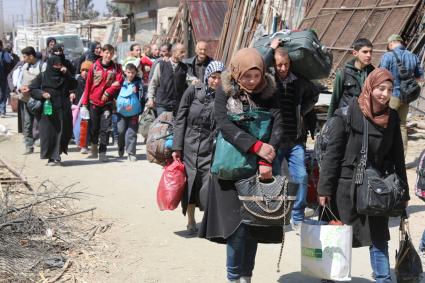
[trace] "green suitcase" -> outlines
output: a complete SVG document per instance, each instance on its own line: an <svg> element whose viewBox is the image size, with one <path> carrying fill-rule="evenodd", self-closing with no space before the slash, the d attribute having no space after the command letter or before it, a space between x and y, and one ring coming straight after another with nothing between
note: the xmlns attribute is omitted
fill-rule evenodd
<svg viewBox="0 0 425 283"><path fill-rule="evenodd" d="M253 43L253 47L257 49L262 55L265 55L269 49L273 39L277 38L281 40L281 45L288 51L292 65L292 71L305 77L310 80L323 79L329 77L332 67L332 63L333 59L332 54L326 47L321 44L316 34L313 30L295 31L283 30L270 35L263 36Z"/></svg>

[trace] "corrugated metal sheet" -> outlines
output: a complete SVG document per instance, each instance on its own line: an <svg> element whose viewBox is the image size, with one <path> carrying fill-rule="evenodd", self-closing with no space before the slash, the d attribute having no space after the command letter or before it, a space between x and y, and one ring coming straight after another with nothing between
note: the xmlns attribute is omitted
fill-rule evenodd
<svg viewBox="0 0 425 283"><path fill-rule="evenodd" d="M222 31L224 20L225 15L227 10L227 0L217 1L193 1L191 0L187 2L189 10L189 16L191 20L191 24L193 28L194 34L197 41L203 40L208 41L218 41L220 37Z"/></svg>
<svg viewBox="0 0 425 283"><path fill-rule="evenodd" d="M405 31L410 26L409 23L418 11L422 9L423 2L419 0L315 0L308 14L303 21L300 28L310 28L316 31L322 43L333 50L334 58L334 70L345 63L351 56L351 47L354 41L359 38L368 38L374 45L373 65L378 65L381 55L386 51L387 39L391 34L398 33L406 36Z"/></svg>

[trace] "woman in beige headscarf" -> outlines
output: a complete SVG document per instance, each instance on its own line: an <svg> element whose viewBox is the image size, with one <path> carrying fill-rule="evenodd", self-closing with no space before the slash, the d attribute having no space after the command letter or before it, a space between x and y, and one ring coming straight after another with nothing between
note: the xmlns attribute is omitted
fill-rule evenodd
<svg viewBox="0 0 425 283"><path fill-rule="evenodd" d="M322 206L330 203L333 210L344 224L353 226L353 247L360 247L369 246L371 263L376 283L387 283L391 282L388 248L388 242L390 238L388 226L388 217L378 216L368 216L357 213L356 203L352 196L352 184L362 145L364 130L364 123L368 123L368 150L367 163L371 165L382 174L386 172L395 172L407 185L407 180L403 147L397 112L388 106L393 88L393 79L391 74L387 69L377 68L366 79L362 92L357 101L353 100L347 109L338 110L334 121L332 131L328 136L333 138L328 143L322 163L318 188L319 201ZM407 204L409 197L408 189L403 197Z"/></svg>
<svg viewBox="0 0 425 283"><path fill-rule="evenodd" d="M218 128L225 139L243 152L257 154L260 158L258 165L260 178L269 180L272 176L272 169L271 164L275 156L275 152L280 143L282 135L281 114L274 97L275 89L274 79L265 73L264 61L258 51L252 48L245 48L237 52L231 61L229 71L222 72L222 88L217 90L215 101L215 115ZM227 244L227 277L230 282L250 282L254 265L258 242L265 243L280 243L282 239L282 227L262 228L248 226L242 223L239 211L241 205L235 189L234 181L219 180L216 175L212 174L203 221L200 230L200 236L213 241ZM273 126L270 140L266 143L261 142L248 133L238 127L228 119L228 114L245 112L254 106L269 110L273 117Z"/></svg>

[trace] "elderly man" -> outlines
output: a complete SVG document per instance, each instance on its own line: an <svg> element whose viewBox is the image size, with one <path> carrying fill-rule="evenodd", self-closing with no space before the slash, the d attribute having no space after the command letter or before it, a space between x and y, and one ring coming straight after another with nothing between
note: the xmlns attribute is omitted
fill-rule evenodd
<svg viewBox="0 0 425 283"><path fill-rule="evenodd" d="M198 81L202 81L204 76L205 70L208 65L213 59L207 55L208 51L208 43L205 41L199 41L196 45L195 51L196 55L192 57L185 60L185 63L188 67L188 76L192 83L196 83Z"/></svg>
<svg viewBox="0 0 425 283"><path fill-rule="evenodd" d="M178 43L172 46L172 54L170 60L160 60L153 70L153 75L148 88L148 99L147 106L152 108L156 107L158 117L162 112L169 111L176 113L182 96L187 87L186 80L188 67L182 62L186 52L184 45Z"/></svg>
<svg viewBox="0 0 425 283"><path fill-rule="evenodd" d="M394 78L394 88L390 102L390 107L394 109L398 112L400 120L400 125L402 136L405 155L407 151L407 140L408 142L406 123L409 109L409 105L404 103L399 99L400 95L400 78L397 65L396 55L411 75L412 73L417 80L423 77L423 70L420 65L420 61L416 55L407 50L403 45L403 38L399 35L393 34L388 39L388 47L389 51L384 54L381 59L380 67L388 69L392 74Z"/></svg>

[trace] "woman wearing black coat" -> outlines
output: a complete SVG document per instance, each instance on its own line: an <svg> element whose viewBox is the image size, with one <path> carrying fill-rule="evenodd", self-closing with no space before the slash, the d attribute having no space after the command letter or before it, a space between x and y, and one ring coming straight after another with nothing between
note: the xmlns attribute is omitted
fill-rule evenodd
<svg viewBox="0 0 425 283"><path fill-rule="evenodd" d="M68 145L72 135L72 124L71 103L69 99L69 90L76 87L76 81L62 64L62 60L59 56L51 55L48 59L46 65L46 70L40 73L31 83L29 87L31 95L34 99L40 100L43 104L46 100L50 100L53 108L53 114L48 116L38 112L41 152L40 153L42 159L48 159L48 166L60 165L60 155L62 152L67 153Z"/></svg>
<svg viewBox="0 0 425 283"><path fill-rule="evenodd" d="M336 112L336 119L330 141L327 146L326 153L323 158L318 189L320 205L324 205L330 202L332 207L339 215L341 221L345 224L353 226L353 247L360 247L369 246L371 262L376 282L383 283L391 282L388 252L388 242L390 238L388 226L388 217L379 217L362 215L357 213L355 202L352 198L354 188L353 179L356 164L359 160L360 151L362 146L363 130L363 117L367 118L369 136L368 137L368 163L381 172L394 172L407 184L404 153L397 112L389 108L389 102L393 87L393 79L388 70L377 68L369 75L365 82L363 90L358 100L351 103L347 109L342 109ZM409 193L407 189L404 197L407 205L409 198ZM346 116L341 115L343 110L347 112Z"/></svg>
<svg viewBox="0 0 425 283"><path fill-rule="evenodd" d="M215 101L215 114L217 126L224 138L245 153L251 152L256 154L262 159L259 163L260 179L269 179L273 176L271 164L275 157L275 152L281 141L282 135L282 122L279 107L275 100L274 95L276 88L273 78L265 73L264 61L258 51L252 48L245 48L238 51L232 59L230 65L230 70L222 73L222 87L217 90ZM239 212L241 205L235 189L234 181L226 181L218 179L216 175L212 174L208 191L207 203L202 223L200 229L200 236L216 242L227 244L227 277L230 282L250 282L254 265L258 242L267 243L280 243L282 239L282 227L271 228L255 227L243 224ZM256 107L267 109L273 114L273 124L271 136L269 143L263 143L238 127L228 119L228 113L241 113Z"/></svg>
<svg viewBox="0 0 425 283"><path fill-rule="evenodd" d="M191 85L184 93L175 119L173 145L173 160L182 159L185 165L188 180L188 184L183 197L182 202L183 214L188 214L188 222L187 229L189 233L193 235L197 232L195 217L195 207L200 206L199 199L199 194L200 190L208 185L210 165L216 124L214 114L214 100L216 89L221 83L221 74L224 69L224 65L218 61L213 61L207 66L204 77L204 83L199 83L195 85Z"/></svg>

